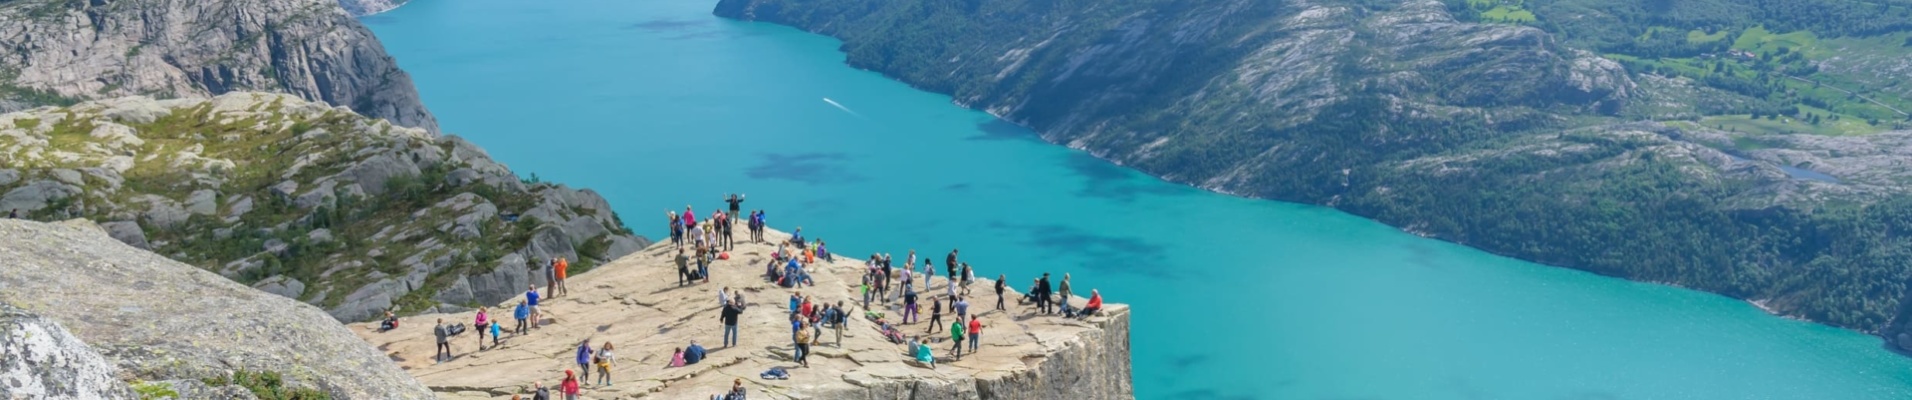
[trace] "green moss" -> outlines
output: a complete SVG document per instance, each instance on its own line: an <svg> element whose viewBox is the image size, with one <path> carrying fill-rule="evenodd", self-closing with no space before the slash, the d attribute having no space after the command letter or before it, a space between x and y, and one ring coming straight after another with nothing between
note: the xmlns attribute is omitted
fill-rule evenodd
<svg viewBox="0 0 1912 400"><path fill-rule="evenodd" d="M228 377L205 379L201 381L214 387L232 385L236 385L244 388L262 400L329 400L330 396L322 392L307 388L291 388L286 386L281 374L276 372L259 372L243 370L238 370Z"/></svg>
<svg viewBox="0 0 1912 400"><path fill-rule="evenodd" d="M135 393L143 400L153 400L178 398L179 394L173 388L171 384L162 382L150 382L136 381L130 384Z"/></svg>

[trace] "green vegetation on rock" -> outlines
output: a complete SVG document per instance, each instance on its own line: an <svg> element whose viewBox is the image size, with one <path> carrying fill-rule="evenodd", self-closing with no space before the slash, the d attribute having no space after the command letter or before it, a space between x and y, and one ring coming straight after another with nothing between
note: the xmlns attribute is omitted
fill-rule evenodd
<svg viewBox="0 0 1912 400"><path fill-rule="evenodd" d="M243 370L233 371L230 377L209 378L202 380L205 384L216 387L221 386L236 385L244 388L262 400L331 400L330 396L323 392L305 388L291 388L286 386L281 374L274 372L256 372Z"/></svg>

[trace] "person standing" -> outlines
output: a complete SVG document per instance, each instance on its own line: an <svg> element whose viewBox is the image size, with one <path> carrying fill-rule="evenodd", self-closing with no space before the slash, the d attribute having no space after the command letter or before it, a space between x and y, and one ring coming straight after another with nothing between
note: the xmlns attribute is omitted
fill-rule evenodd
<svg viewBox="0 0 1912 400"><path fill-rule="evenodd" d="M556 298L558 294L556 290L557 280L556 276L557 258L550 258L545 266L544 273L545 279L547 283L547 289L545 293L552 298Z"/></svg>
<svg viewBox="0 0 1912 400"><path fill-rule="evenodd" d="M803 329L805 324L799 319L796 323L796 335L794 343L795 355L795 359L804 367L808 368L807 358L810 348L810 344L813 339L807 330Z"/></svg>
<svg viewBox="0 0 1912 400"><path fill-rule="evenodd" d="M942 303L940 298L935 298L932 294L932 316L927 333L935 333L942 322L941 318L942 312Z"/></svg>
<svg viewBox="0 0 1912 400"><path fill-rule="evenodd" d="M591 346L589 338L582 340L576 351L576 363L582 371L583 379L590 380L590 365L593 360L594 351Z"/></svg>
<svg viewBox="0 0 1912 400"><path fill-rule="evenodd" d="M523 335L527 333L527 321L530 317L530 310L524 301L520 301L514 309L513 315L516 321L516 325L514 331L514 335Z"/></svg>
<svg viewBox="0 0 1912 400"><path fill-rule="evenodd" d="M1038 281L1035 290L1037 306L1041 313L1048 314L1051 310L1051 300L1052 288L1049 278L1049 273L1045 272Z"/></svg>
<svg viewBox="0 0 1912 400"><path fill-rule="evenodd" d="M905 284L903 298L904 302L903 311L903 324L910 324L913 320L921 318L918 314L917 303L918 297L912 286Z"/></svg>
<svg viewBox="0 0 1912 400"><path fill-rule="evenodd" d="M734 221L737 217L733 209L732 213L725 216L725 221L719 225L719 229L723 246L723 250L728 251L734 250Z"/></svg>
<svg viewBox="0 0 1912 400"><path fill-rule="evenodd" d="M738 341L738 321L739 317L743 311L743 306L741 299L733 298L730 304L726 305L721 312L720 319L723 324L723 344L725 348L737 345Z"/></svg>
<svg viewBox="0 0 1912 400"><path fill-rule="evenodd" d="M533 381L534 390L532 400L550 400L550 396L549 389L542 385L541 381Z"/></svg>
<svg viewBox="0 0 1912 400"><path fill-rule="evenodd" d="M722 287L718 292L719 306L721 307L725 306L729 304L729 287Z"/></svg>
<svg viewBox="0 0 1912 400"><path fill-rule="evenodd" d="M954 277L954 269L958 264L959 261L958 256L959 249L953 249L946 257L946 266L951 269L949 274Z"/></svg>
<svg viewBox="0 0 1912 400"><path fill-rule="evenodd" d="M999 311L1006 311L1004 300L1004 296L1006 289L1006 274L1000 274L995 283L995 292L998 299L995 309Z"/></svg>
<svg viewBox="0 0 1912 400"><path fill-rule="evenodd" d="M681 249L684 237L683 236L682 226L675 211L667 210L668 224L671 239L674 246Z"/></svg>
<svg viewBox="0 0 1912 400"><path fill-rule="evenodd" d="M595 363L600 376L597 384L604 386L612 386L610 371L616 364L613 344L607 341L597 353Z"/></svg>
<svg viewBox="0 0 1912 400"><path fill-rule="evenodd" d="M840 300L832 310L832 314L834 318L832 322L835 335L835 344L837 348L841 348L843 333L845 326L850 319L848 315L848 311L844 309L844 303Z"/></svg>
<svg viewBox="0 0 1912 400"><path fill-rule="evenodd" d="M952 311L955 313L957 321L961 321L968 316L967 312L969 304L964 297L957 297L956 300L952 304Z"/></svg>
<svg viewBox="0 0 1912 400"><path fill-rule="evenodd" d="M564 396L565 400L578 400L580 392L579 384L579 380L576 375L572 370L566 369L566 377L561 383L561 390ZM588 380L588 369L586 373Z"/></svg>
<svg viewBox="0 0 1912 400"><path fill-rule="evenodd" d="M741 205L745 200L745 194L736 194L734 193L727 196L725 200L729 207L729 213L732 217L739 215L741 209Z"/></svg>
<svg viewBox="0 0 1912 400"><path fill-rule="evenodd" d="M1069 303L1071 294L1070 277L1070 273L1065 273L1058 287L1058 296L1061 307L1067 308Z"/></svg>
<svg viewBox="0 0 1912 400"><path fill-rule="evenodd" d="M444 319L438 319L434 328L434 333L436 340L436 345L434 358L436 364L442 363L450 358L452 354L449 345L449 327L444 324Z"/></svg>
<svg viewBox="0 0 1912 400"><path fill-rule="evenodd" d="M568 295L568 288L565 284L567 277L567 272L569 264L567 258L561 257L556 260L555 274L557 282L557 292L552 293L553 297L559 297Z"/></svg>
<svg viewBox="0 0 1912 400"><path fill-rule="evenodd" d="M929 259L925 258L924 263L923 279L924 287L923 291L928 292L931 290L932 282L935 275L935 269L932 263Z"/></svg>
<svg viewBox="0 0 1912 400"><path fill-rule="evenodd" d="M529 315L531 328L538 328L540 325L541 314L540 303L540 295L535 289L535 285L530 285L526 293L526 302L529 307Z"/></svg>
<svg viewBox="0 0 1912 400"><path fill-rule="evenodd" d="M965 331L964 324L960 321L956 321L949 327L949 331L953 344L952 352L955 359L960 360L962 355L964 336Z"/></svg>
<svg viewBox="0 0 1912 400"><path fill-rule="evenodd" d="M974 271L968 263L962 263L961 276L962 295L966 296L970 295L970 286L973 282L975 280Z"/></svg>
<svg viewBox="0 0 1912 400"><path fill-rule="evenodd" d="M674 260L678 267L679 283L680 286L688 285L691 281L692 276L689 267L690 258L685 253L683 249L679 248L676 256Z"/></svg>
<svg viewBox="0 0 1912 400"><path fill-rule="evenodd" d="M480 307L476 313L474 327L477 333L478 345L478 349L481 351L485 349L484 342L484 337L488 328L490 327L486 307Z"/></svg>
<svg viewBox="0 0 1912 400"><path fill-rule="evenodd" d="M979 316L972 316L968 324L968 338L970 345L970 350L973 355L978 351L981 331L984 325L979 321Z"/></svg>

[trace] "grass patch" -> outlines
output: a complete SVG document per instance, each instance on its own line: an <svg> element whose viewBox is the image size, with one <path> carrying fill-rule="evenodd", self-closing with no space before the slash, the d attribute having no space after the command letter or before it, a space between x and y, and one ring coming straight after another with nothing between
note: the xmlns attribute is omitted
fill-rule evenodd
<svg viewBox="0 0 1912 400"><path fill-rule="evenodd" d="M241 370L234 372L230 377L214 378L202 380L206 384L213 386L237 385L246 389L262 400L329 400L331 396L316 390L304 388L292 388L286 387L282 375L275 372L256 372Z"/></svg>
<svg viewBox="0 0 1912 400"><path fill-rule="evenodd" d="M1517 5L1508 5L1502 4L1486 11L1481 12L1480 17L1483 21L1514 23L1531 23L1537 20L1535 15L1531 12L1522 8Z"/></svg>
<svg viewBox="0 0 1912 400"><path fill-rule="evenodd" d="M131 387L141 400L177 399L179 396L178 392L173 388L171 384L162 382L152 382L136 381L131 384Z"/></svg>
<svg viewBox="0 0 1912 400"><path fill-rule="evenodd" d="M1782 34L1778 34L1769 31L1762 26L1755 26L1745 30L1737 39L1732 46L1733 49L1758 53L1774 51L1780 48L1787 48L1797 50L1814 47L1818 42L1817 36L1809 31L1799 31Z"/></svg>
<svg viewBox="0 0 1912 400"><path fill-rule="evenodd" d="M1727 37L1727 32L1723 31L1708 34L1702 30L1695 29L1687 33L1687 42L1693 44L1703 44L1717 42L1723 40Z"/></svg>

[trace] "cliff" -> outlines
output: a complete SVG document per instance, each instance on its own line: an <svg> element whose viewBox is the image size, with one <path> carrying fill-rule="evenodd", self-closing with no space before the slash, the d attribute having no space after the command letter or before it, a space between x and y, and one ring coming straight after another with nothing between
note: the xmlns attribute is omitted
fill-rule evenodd
<svg viewBox="0 0 1912 400"><path fill-rule="evenodd" d="M342 321L371 319L392 306L409 313L494 303L514 295L527 284L542 283L542 262L559 256L573 260L577 273L643 248L649 242L625 229L606 201L592 191L521 179L478 147L455 136L440 136L288 95L241 92L214 97L163 100L135 97L86 102L63 108L48 107L0 115L0 208L36 220L93 219L122 241L280 295L318 305Z"/></svg>
<svg viewBox="0 0 1912 400"><path fill-rule="evenodd" d="M1857 72L1856 62L1899 71L1912 52L1892 37L1831 37L1833 31L1866 36L1880 27L1903 26L1905 6L1866 10L1831 1L1688 1L1653 10L1602 0L1503 2L1412 0L1197 1L1155 0L1124 1L720 0L713 11L719 16L784 24L841 39L848 65L876 71L1034 130L1041 138L1170 180L1223 193L1329 206L1420 234L1522 259L1626 278L1667 283L1762 302L1777 313L1868 332L1895 331L1911 322L1888 323L1904 303L1912 242L1896 239L1912 231L1912 169L1899 161L1912 156L1901 114L1850 94L1889 95L1869 87L1903 87L1904 74ZM1763 26L1827 33L1822 42L1769 42Z"/></svg>
<svg viewBox="0 0 1912 400"><path fill-rule="evenodd" d="M236 91L278 92L350 108L363 115L387 119L399 125L437 132L437 122L421 103L409 75L400 69L372 34L333 0L112 0L90 1L29 0L0 3L0 47L9 50L0 53L0 112L42 105L63 105L82 100L141 95L163 98L211 96Z"/></svg>
<svg viewBox="0 0 1912 400"><path fill-rule="evenodd" d="M901 326L905 333L933 338L939 363L934 370L909 362L901 346L884 340L870 321L856 317L848 326L839 348L829 329L805 369L791 359L787 299L795 291L821 302L845 302L856 316L863 315L855 285L865 267L855 258L842 258L813 267L814 287L784 288L766 281L762 276L772 245L740 243L730 258L711 265L712 282L678 287L671 244L661 243L569 280L570 295L543 301L544 325L526 335L505 334L500 346L479 350L471 332L452 338L455 360L434 365L432 327L436 319L471 325L474 312L405 317L398 331L377 332L375 324L354 324L350 327L446 399L500 399L527 392L533 381L555 386L566 369L575 369L573 353L580 340L590 339L595 347L611 341L619 360L610 386L585 385L585 398L701 399L728 390L733 378L742 378L754 398L881 399L1133 399L1129 350L1129 307L1111 302L1102 316L1079 320L1031 315L1032 306L1016 304L1017 294L1009 294L1008 312L993 311L992 281L977 282L973 310L983 310L983 345L979 354L965 354L960 361L950 357L947 333L926 334L926 322ZM723 350L716 291L725 286L745 297L749 306L740 320L740 345ZM712 350L708 360L680 368L666 368L674 350L695 340ZM515 298L489 310L492 320L510 323ZM758 374L775 366L790 370L790 380L763 380ZM894 318L901 317L895 303L872 302ZM945 280L938 278L929 293L943 293ZM773 230L767 238L781 241L789 236Z"/></svg>
<svg viewBox="0 0 1912 400"><path fill-rule="evenodd" d="M355 16L362 16L380 13L394 9L408 2L407 0L338 0L338 2L348 14Z"/></svg>
<svg viewBox="0 0 1912 400"><path fill-rule="evenodd" d="M123 398L128 387L153 387L146 382L166 382L167 390L196 394L188 398L227 398L208 386L232 386L236 374L273 374L283 377L283 387L321 392L340 399L431 399L431 393L384 357L315 307L249 288L214 274L120 243L89 221L73 221L56 224L0 219L0 256L10 263L0 273L0 297L8 338L3 348L12 355L24 339L29 356L27 368L16 368L21 358L7 357L0 370L24 374L41 386L0 385L0 390L33 398ZM58 373L57 384L30 377L34 374ZM55 329L62 326L85 344L81 345ZM112 381L104 376L141 382Z"/></svg>

